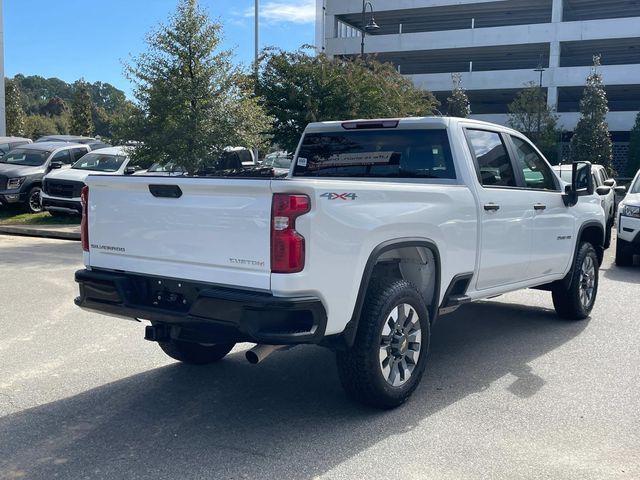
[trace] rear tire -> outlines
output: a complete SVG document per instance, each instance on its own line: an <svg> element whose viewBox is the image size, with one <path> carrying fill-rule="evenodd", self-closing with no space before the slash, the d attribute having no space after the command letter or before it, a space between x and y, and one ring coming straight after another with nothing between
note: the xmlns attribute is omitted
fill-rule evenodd
<svg viewBox="0 0 640 480"><path fill-rule="evenodd" d="M430 336L430 324L428 311L422 296L412 284L403 280L395 279L382 279L374 281L369 285L354 344L348 351L338 351L336 355L339 377L346 392L355 400L374 407L386 409L397 407L406 401L417 387L426 367Z"/></svg>
<svg viewBox="0 0 640 480"><path fill-rule="evenodd" d="M624 242L618 239L616 243L616 255L615 262L617 266L624 267L633 266L633 253L629 251L627 247Z"/></svg>
<svg viewBox="0 0 640 480"><path fill-rule="evenodd" d="M598 272L599 263L597 254L592 244L587 242L582 242L579 247L575 259L571 274L571 281L569 287L557 286L552 291L553 304L558 315L562 318L570 320L582 320L588 317L595 303L598 289L599 271Z"/></svg>
<svg viewBox="0 0 640 480"><path fill-rule="evenodd" d="M185 363L199 365L203 365L213 363L218 361L225 357L234 347L236 343L228 343L212 345L203 345L198 343L186 342L178 340L172 340L165 342L158 342L162 350L170 357Z"/></svg>

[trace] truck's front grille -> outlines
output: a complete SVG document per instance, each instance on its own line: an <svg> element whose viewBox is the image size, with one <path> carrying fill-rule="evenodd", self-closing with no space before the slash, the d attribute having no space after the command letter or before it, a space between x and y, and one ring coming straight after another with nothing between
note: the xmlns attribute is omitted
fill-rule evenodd
<svg viewBox="0 0 640 480"><path fill-rule="evenodd" d="M82 188L84 186L84 182L57 180L51 180L47 179L44 183L43 187L46 194L54 197L67 198L75 198L80 197Z"/></svg>

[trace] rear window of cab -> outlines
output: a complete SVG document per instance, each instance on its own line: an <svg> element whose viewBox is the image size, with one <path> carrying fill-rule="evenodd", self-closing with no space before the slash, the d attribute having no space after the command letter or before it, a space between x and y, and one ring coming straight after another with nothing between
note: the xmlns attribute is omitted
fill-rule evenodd
<svg viewBox="0 0 640 480"><path fill-rule="evenodd" d="M316 177L346 177L455 179L455 171L447 131L443 129L417 129L413 130L395 129L393 130L363 130L311 133L305 134L296 160L293 176Z"/></svg>

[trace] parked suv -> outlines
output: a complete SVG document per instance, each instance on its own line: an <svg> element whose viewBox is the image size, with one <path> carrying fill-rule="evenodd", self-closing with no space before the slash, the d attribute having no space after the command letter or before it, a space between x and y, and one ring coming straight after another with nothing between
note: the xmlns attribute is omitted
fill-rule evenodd
<svg viewBox="0 0 640 480"><path fill-rule="evenodd" d="M29 212L36 213L42 211L41 199L42 185L42 180L45 174L56 168L67 168L89 152L89 147L85 145L54 142L41 142L21 146L12 150L0 160L0 204L24 204Z"/></svg>
<svg viewBox="0 0 640 480"><path fill-rule="evenodd" d="M91 150L95 150L103 148L107 148L112 145L105 143L98 139L91 137L80 136L70 135L47 135L49 136L44 136L37 139L35 143L48 142L56 142L75 143L84 144L89 146Z"/></svg>
<svg viewBox="0 0 640 480"><path fill-rule="evenodd" d="M81 233L86 268L75 273L81 290L75 304L91 311L148 322L144 338L156 342L171 357L187 363L204 364L221 360L239 341L259 344L246 354L249 362L258 362L277 348L304 343L318 344L336 351L339 376L347 392L360 401L382 408L396 407L410 397L427 366L431 327L438 317L466 303L525 288L549 290L557 313L566 320L587 319L595 303L598 289L598 267L603 255L605 215L589 181L584 187L578 183L579 164L587 179L591 175L589 163L574 164L571 185L559 180L542 154L524 135L502 126L466 119L431 117L318 123L308 124L293 160L291 173L284 179L265 178L87 176Z"/></svg>
<svg viewBox="0 0 640 480"><path fill-rule="evenodd" d="M623 195L626 191L625 186L617 186L616 180L609 177L605 167L601 165L592 164L592 178L594 189L601 199L601 204L606 216L606 225L604 249L610 247L617 209L616 194ZM570 182L572 173L572 165L553 166L554 171L564 180Z"/></svg>
<svg viewBox="0 0 640 480"><path fill-rule="evenodd" d="M126 147L110 147L91 152L85 155L69 169L55 170L46 175L43 182L42 203L43 208L53 214L80 214L82 209L80 195L85 180L88 175L113 175L132 174L136 171L135 167L129 166L130 160L127 154Z"/></svg>
<svg viewBox="0 0 640 480"><path fill-rule="evenodd" d="M640 255L640 169L630 185L628 194L619 205L618 210L619 211L616 251L616 264L619 266L629 266L633 264L633 254Z"/></svg>
<svg viewBox="0 0 640 480"><path fill-rule="evenodd" d="M33 143L31 139L20 137L14 137L0 136L0 158L6 155L11 149L24 145Z"/></svg>

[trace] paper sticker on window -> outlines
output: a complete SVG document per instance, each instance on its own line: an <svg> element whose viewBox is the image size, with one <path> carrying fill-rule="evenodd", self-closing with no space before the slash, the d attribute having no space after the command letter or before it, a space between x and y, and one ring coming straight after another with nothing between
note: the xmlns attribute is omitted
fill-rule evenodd
<svg viewBox="0 0 640 480"><path fill-rule="evenodd" d="M307 158L303 157L298 157L297 164L298 166L305 167L307 166Z"/></svg>
<svg viewBox="0 0 640 480"><path fill-rule="evenodd" d="M358 166L365 165L387 164L389 163L394 152L392 151L382 151L380 152L367 152L355 153L335 154L330 156L326 161L321 163L323 168L330 167Z"/></svg>

